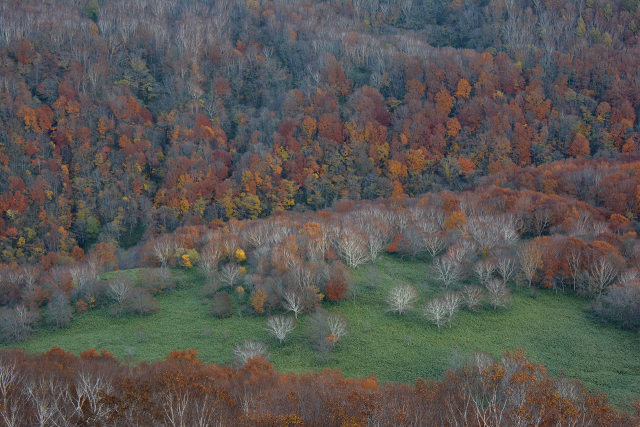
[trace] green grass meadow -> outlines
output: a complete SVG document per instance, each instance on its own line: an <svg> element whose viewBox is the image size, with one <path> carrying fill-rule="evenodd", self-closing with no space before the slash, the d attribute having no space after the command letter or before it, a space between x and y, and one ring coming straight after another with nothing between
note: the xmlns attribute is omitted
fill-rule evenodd
<svg viewBox="0 0 640 427"><path fill-rule="evenodd" d="M413 382L418 378L441 378L446 369L457 366L477 349L498 356L507 350L522 348L530 360L544 364L552 374L581 380L592 390L606 393L614 404L623 404L640 397L640 341L637 334L602 325L589 317L589 302L570 296L543 291L534 299L525 291L514 291L512 307L507 310L485 309L477 313L462 311L455 316L451 327L439 329L425 321L418 310L401 317L386 312L385 297L389 288L399 282L413 283L419 290L423 301L443 291L429 279L429 264L423 261L401 260L397 257L382 256L375 265L363 266L352 272L352 286L356 287L355 296L336 304L325 304L326 309L344 314L349 319L350 333L340 341L328 362L321 362L311 348L305 332L306 316L301 316L297 329L281 345L264 330L265 318L235 314L228 319L215 319L209 315L209 306L198 293L203 281L196 272L174 271L181 285L172 293L156 297L161 311L145 317L110 318L106 309L97 309L75 316L69 328L56 331L38 329L29 340L18 345L28 351L43 352L55 345L77 353L88 348L107 349L120 357L138 360L154 360L163 358L174 349L197 349L201 359L209 363L229 363L234 343L249 339L261 340L269 345L272 363L281 371L294 372L332 368L341 369L346 376L366 376L375 373L380 380ZM134 270L118 274L145 274Z"/></svg>

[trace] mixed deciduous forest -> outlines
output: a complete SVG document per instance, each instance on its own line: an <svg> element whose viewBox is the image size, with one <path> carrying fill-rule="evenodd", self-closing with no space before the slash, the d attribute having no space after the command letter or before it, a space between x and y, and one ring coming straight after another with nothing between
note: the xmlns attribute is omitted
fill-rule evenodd
<svg viewBox="0 0 640 427"><path fill-rule="evenodd" d="M459 313L480 316L511 311L514 298L563 295L562 301L579 301L583 317L605 335L621 328L633 366L640 368L640 152L640 0L327 0L180 0L8 0L0 4L0 343L12 348L100 313L124 320L157 315L161 308L156 299L195 287L214 329L226 318L259 319L272 340L240 339L228 350L233 367L203 364L186 347L149 366L130 354L120 366L113 356L88 351L79 357L56 348L40 356L7 349L0 353L0 424L33 423L208 424L236 418L259 425L338 424L421 425L426 417L451 425L634 425L632 401L617 401L614 411L599 389L551 375L516 349L504 348L492 357L476 353L437 380L378 384L377 379L345 379L338 373L278 374L267 361L274 348L280 352L302 328L317 372L333 359L363 314L345 309L345 303L378 309L388 320L405 319L435 332L456 328ZM424 265L425 277L375 283L383 259ZM311 384L321 384L327 392L314 397ZM637 387L628 388L631 400L640 398ZM531 328L544 329L544 313ZM283 394L270 395L277 383Z"/></svg>

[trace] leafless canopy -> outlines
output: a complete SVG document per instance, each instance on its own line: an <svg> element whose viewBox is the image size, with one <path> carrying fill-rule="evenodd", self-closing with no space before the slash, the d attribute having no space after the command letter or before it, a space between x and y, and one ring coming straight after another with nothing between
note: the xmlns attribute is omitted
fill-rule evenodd
<svg viewBox="0 0 640 427"><path fill-rule="evenodd" d="M391 289L387 297L388 310L401 315L414 307L414 305L418 298L418 294L415 288L409 284L398 284Z"/></svg>

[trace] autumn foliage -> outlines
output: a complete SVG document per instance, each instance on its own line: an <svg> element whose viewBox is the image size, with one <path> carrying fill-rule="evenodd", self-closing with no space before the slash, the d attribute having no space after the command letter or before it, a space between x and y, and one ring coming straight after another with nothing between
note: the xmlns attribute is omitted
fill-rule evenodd
<svg viewBox="0 0 640 427"><path fill-rule="evenodd" d="M324 301L340 301L348 293L346 270L374 262L381 253L434 260L444 287L466 280L476 265L493 265L483 277L498 290L511 286L552 289L595 299L599 316L623 327L638 328L633 308L638 280L640 197L640 78L640 7L637 0L589 1L359 1L66 1L0 1L0 296L0 342L22 341L42 319L63 326L74 313L108 306L115 315L147 315L158 309L151 296L175 288L169 268L204 272L213 316L225 317L245 308L258 315L275 311L312 312ZM436 424L445 424L443 396L463 406L478 398L477 411L458 424L499 424L482 406L499 392L511 396L508 424L570 424L580 412L580 423L616 424L599 399L579 401L551 389L540 369L512 355L517 365L528 367L516 377L538 391L520 394L502 365L452 374L451 382L416 385L415 390L396 385L378 386L374 380L350 381L329 373L317 377L322 386L316 405L296 406L309 379L279 375L262 362L234 372L172 360L127 371L104 359L99 363L114 372L108 394L76 402L77 409L96 423L193 424L194 419L165 419L165 408L196 394L214 403L215 412L197 415L256 424L381 424L400 425L430 414ZM295 383L286 398L263 406L237 396L240 382L217 389L220 372L269 387L278 381ZM102 272L143 267L151 279L123 285L102 278ZM22 358L20 364L89 363L55 351L39 359ZM16 407L29 423L51 424L31 399ZM414 411L409 415L389 411L393 388ZM53 377L79 384L74 370ZM345 391L347 401L332 398L332 387ZM181 390L162 397L152 394L157 390ZM206 379L189 388L196 373Z"/></svg>
<svg viewBox="0 0 640 427"><path fill-rule="evenodd" d="M338 370L299 375L279 373L261 358L254 358L238 369L222 366L204 364L193 350L171 352L164 361L132 366L122 366L107 352L85 351L78 357L56 347L41 355L31 356L15 350L0 352L0 373L2 379L0 415L6 420L19 420L23 424L79 424L83 423L141 425L173 424L177 425L216 424L255 425L364 425L375 423L382 425L414 425L417 418L446 426L517 425L532 424L546 426L564 423L588 426L613 426L620 427L636 425L639 418L613 411L604 397L587 393L580 383L551 378L542 366L531 363L518 351L506 354L496 361L484 354L478 354L460 371L449 371L442 381L418 380L415 384L379 383L376 378L345 378Z"/></svg>
<svg viewBox="0 0 640 427"><path fill-rule="evenodd" d="M60 254L59 263L78 258L96 243L113 242L129 247L145 236L172 231L183 225L200 225L233 219L255 219L293 208L323 209L345 199L415 196L445 187L456 190L476 184L476 178L489 173L518 170L526 184L551 195L579 178L555 184L551 177L529 181L531 170L518 168L571 158L601 164L617 154L634 157L638 144L638 24L637 1L590 2L587 8L568 1L543 2L533 8L526 2L491 2L490 8L471 2L462 17L460 1L437 6L432 2L244 2L154 1L153 8L136 1L55 3L31 0L2 3L0 51L6 60L0 92L2 102L0 160L0 263L32 262L51 252ZM612 176L607 165L597 171L596 203L625 215L636 215L637 174L627 167Z"/></svg>

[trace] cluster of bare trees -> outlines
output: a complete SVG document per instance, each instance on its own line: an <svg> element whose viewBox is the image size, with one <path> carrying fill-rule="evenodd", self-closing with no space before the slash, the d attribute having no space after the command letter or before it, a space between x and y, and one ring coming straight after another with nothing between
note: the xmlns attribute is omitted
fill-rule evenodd
<svg viewBox="0 0 640 427"><path fill-rule="evenodd" d="M308 334L313 347L316 351L321 360L328 360L332 351L336 345L344 336L348 334L348 323L345 316L337 312L329 312L319 309L314 312L309 318L308 323Z"/></svg>
<svg viewBox="0 0 640 427"><path fill-rule="evenodd" d="M345 316L337 312L329 312L318 308L309 317L307 321L307 334L313 348L317 351L320 358L326 361L336 345L348 332L348 322ZM286 339L297 327L297 321L294 317L276 314L266 318L265 330L282 344ZM266 343L251 340L247 340L236 345L233 350L234 360L239 366L243 366L250 358L260 356L266 359L268 355Z"/></svg>
<svg viewBox="0 0 640 427"><path fill-rule="evenodd" d="M499 307L507 308L510 301L510 292L501 280L490 278L484 284L485 291L480 286L470 285L464 286L461 291L446 291L442 297L429 300L422 307L422 313L427 320L439 328L445 324L451 326L451 322L455 314L463 307L475 313L481 307L486 300L495 310ZM418 292L413 286L406 284L399 284L390 289L386 299L388 311L401 315L413 309L419 298Z"/></svg>
<svg viewBox="0 0 640 427"><path fill-rule="evenodd" d="M630 234L613 234L614 225L591 229L583 236L545 235L558 227L555 210L548 220L554 223L536 231L535 220L541 216L527 211L523 202L510 205L495 196L481 199L476 193L452 193L447 191L414 199L395 199L377 202L344 202L329 211L285 214L255 221L231 221L224 227L185 227L146 242L137 255L145 265L160 267L146 272L143 286L121 280L101 281L100 274L115 264L115 249L108 250L108 245L73 262L46 269L38 267L5 267L0 278L0 292L8 302L2 311L5 318L3 340L23 339L44 311L44 319L54 327L66 327L74 309L78 311L95 306L111 304L114 316L152 312L155 308L151 295L175 287L169 267L200 268L206 280L205 296L211 298L219 292L237 291L246 294L245 306L237 309L270 314L278 309L291 312L294 317L315 311L323 300L336 301L345 298L349 290L347 271L378 259L382 251L432 260L430 279L439 283L448 291L458 290L472 277L482 285L484 292L469 294L470 301L486 293L493 308L508 306L508 285L524 283L530 287L567 288L599 297L615 284L623 284L622 276L637 252ZM414 307L416 300L409 287L398 287L388 299L389 310L401 314ZM216 315L227 316L232 310L231 298L219 298ZM575 215L568 222L583 221L585 216ZM521 234L527 237L538 234L543 236L519 241ZM537 196L525 192L524 201ZM476 309L483 304L476 302L469 309Z"/></svg>
<svg viewBox="0 0 640 427"><path fill-rule="evenodd" d="M101 370L89 364L76 367L71 374L62 374L48 370L52 367L46 363L39 368L43 371L26 371L8 356L4 355L0 357L0 422L9 427L23 425L25 421L26 411L30 412L28 417L37 425L69 425L81 422L104 422L113 411L104 401L104 396L113 391L112 382L114 378L103 374Z"/></svg>
<svg viewBox="0 0 640 427"><path fill-rule="evenodd" d="M28 336L33 326L39 318L39 312L30 309L23 304L12 309L8 308L0 308L0 338L4 341L15 341L17 342L25 340Z"/></svg>

